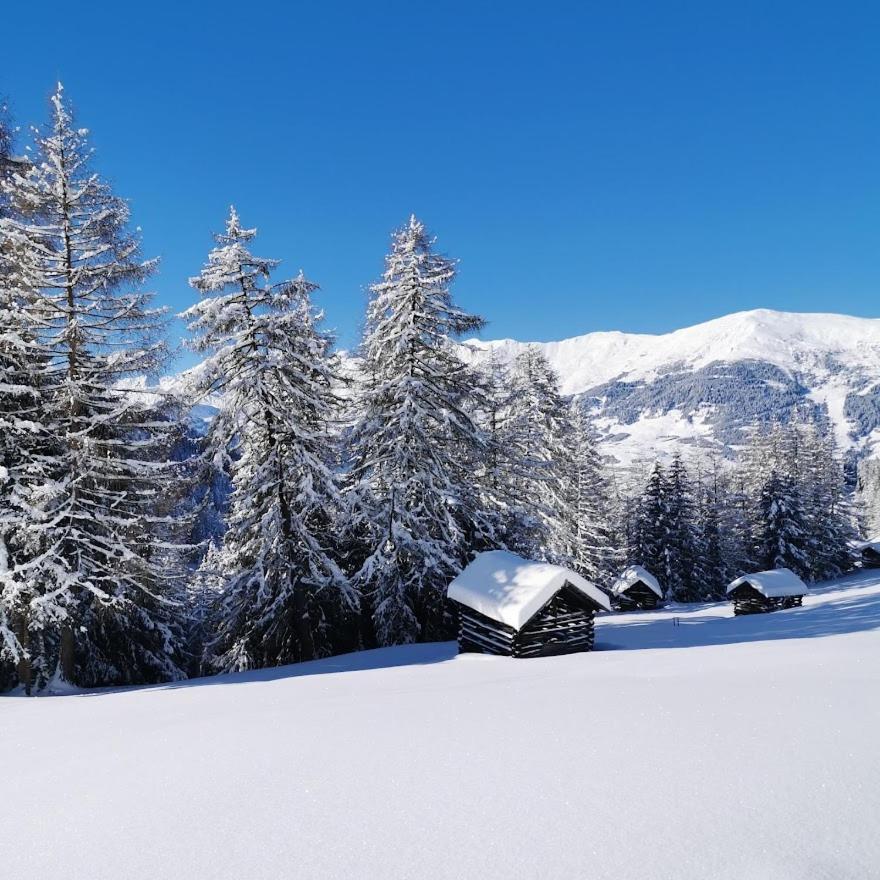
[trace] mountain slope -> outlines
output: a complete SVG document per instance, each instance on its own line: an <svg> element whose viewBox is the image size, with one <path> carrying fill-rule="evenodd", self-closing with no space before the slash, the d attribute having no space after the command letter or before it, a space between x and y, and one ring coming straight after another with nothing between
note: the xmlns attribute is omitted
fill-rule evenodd
<svg viewBox="0 0 880 880"><path fill-rule="evenodd" d="M674 449L681 442L726 452L744 440L743 428L759 420L787 416L795 408L819 410L828 413L841 446L859 456L870 454L880 441L880 320L829 314L786 313L761 309L738 313L663 335L598 332L556 342L532 343L543 351L560 377L563 393L580 397L591 410L606 452L624 462ZM473 362L483 361L491 356L508 363L529 343L506 340L492 341L470 340L463 344Z"/></svg>
<svg viewBox="0 0 880 880"><path fill-rule="evenodd" d="M872 571L812 590L802 608L735 619L728 604L677 607L654 613L599 615L595 653L531 660L456 654L453 642L390 648L287 667L141 689L52 698L0 698L0 736L10 759L4 771L6 797L0 799L0 839L4 880L50 877L91 878L357 878L361 880L590 877L599 880L728 880L754 878L834 880L875 877L880 859L880 764L875 734L880 716L880 575Z"/></svg>

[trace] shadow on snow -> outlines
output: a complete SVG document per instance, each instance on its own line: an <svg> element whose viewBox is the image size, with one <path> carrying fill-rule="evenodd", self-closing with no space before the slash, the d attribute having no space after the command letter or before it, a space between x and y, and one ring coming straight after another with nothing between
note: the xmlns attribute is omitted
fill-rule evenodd
<svg viewBox="0 0 880 880"><path fill-rule="evenodd" d="M677 612L668 608L655 614L645 613L626 615L604 618L597 628L596 650L631 650L661 648L707 646L769 640L813 638L853 633L880 629L880 593L846 592L846 588L877 584L876 575L869 579L863 573L833 583L817 585L810 589L810 597L820 597L837 592L841 594L814 605L808 597L806 606L763 614L733 616L731 604L726 603L698 606L683 606L676 626L673 622Z"/></svg>
<svg viewBox="0 0 880 880"><path fill-rule="evenodd" d="M656 612L638 612L600 616L597 621L596 651L699 647L769 640L813 638L880 629L880 592L855 592L856 588L880 585L880 572L861 572L836 581L812 586L806 606L771 613L734 617L730 603L697 604L667 607ZM390 647L350 653L303 663L243 672L217 675L147 686L150 690L166 690L197 687L268 682L291 678L437 664L454 660L458 654L456 641ZM76 691L75 696L96 696L145 689L140 686ZM828 596L814 605L811 599Z"/></svg>

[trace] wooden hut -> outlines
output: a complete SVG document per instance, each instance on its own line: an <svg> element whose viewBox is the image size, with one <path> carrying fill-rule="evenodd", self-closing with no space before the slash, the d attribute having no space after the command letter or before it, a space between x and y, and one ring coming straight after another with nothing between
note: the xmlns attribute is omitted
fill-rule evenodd
<svg viewBox="0 0 880 880"><path fill-rule="evenodd" d="M611 611L609 599L599 588L571 570L555 565L528 560L506 551L490 551L479 554L450 584L447 595L455 604L459 613L459 650L522 657L548 656L592 650L594 641L594 614L601 610Z"/></svg>
<svg viewBox="0 0 880 880"><path fill-rule="evenodd" d="M801 579L788 569L783 568L745 575L733 581L727 588L727 596L734 604L735 615L759 613L800 606L804 595L809 591Z"/></svg>
<svg viewBox="0 0 880 880"><path fill-rule="evenodd" d="M880 568L880 541L874 540L854 542L851 546L855 556L859 561L862 568Z"/></svg>
<svg viewBox="0 0 880 880"><path fill-rule="evenodd" d="M624 611L631 610L646 610L655 609L665 596L657 579L646 569L639 565L632 565L625 569L614 583L611 589L612 603L614 607Z"/></svg>

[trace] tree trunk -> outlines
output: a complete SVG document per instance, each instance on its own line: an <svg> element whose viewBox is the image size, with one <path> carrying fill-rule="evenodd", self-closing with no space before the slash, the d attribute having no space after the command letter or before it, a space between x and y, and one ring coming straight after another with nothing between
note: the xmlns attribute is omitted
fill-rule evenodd
<svg viewBox="0 0 880 880"><path fill-rule="evenodd" d="M62 626L61 633L59 663L60 672L63 680L69 683L74 683L75 673L75 647L73 630L68 626Z"/></svg>
<svg viewBox="0 0 880 880"><path fill-rule="evenodd" d="M16 672L19 682L24 686L26 694L30 695L33 683L32 678L32 665L29 654L29 633L26 613L22 612L18 617L16 628L18 641L24 653L16 666Z"/></svg>
<svg viewBox="0 0 880 880"><path fill-rule="evenodd" d="M307 661L315 658L315 649L310 616L306 596L303 588L299 586L294 591L294 605L295 623L300 649L300 661Z"/></svg>

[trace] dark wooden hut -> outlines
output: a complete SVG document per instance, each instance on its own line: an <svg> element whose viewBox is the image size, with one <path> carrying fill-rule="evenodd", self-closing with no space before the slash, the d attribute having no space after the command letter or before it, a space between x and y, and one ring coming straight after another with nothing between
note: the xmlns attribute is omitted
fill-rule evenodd
<svg viewBox="0 0 880 880"><path fill-rule="evenodd" d="M664 594L657 579L646 569L639 565L632 565L625 569L611 587L612 605L621 611L636 610L648 610L655 609L664 598Z"/></svg>
<svg viewBox="0 0 880 880"><path fill-rule="evenodd" d="M734 615L760 613L800 606L804 595L809 591L801 579L788 569L784 568L744 575L732 582L727 589L727 596L734 604Z"/></svg>
<svg viewBox="0 0 880 880"><path fill-rule="evenodd" d="M608 598L599 588L576 573L563 567L528 560L506 551L489 551L478 555L448 587L448 596L455 604L459 618L459 650L522 657L548 656L592 650L594 642L594 615L599 610L611 611Z"/></svg>
<svg viewBox="0 0 880 880"><path fill-rule="evenodd" d="M859 561L862 568L880 568L880 541L869 541L854 542L851 546L855 556Z"/></svg>

